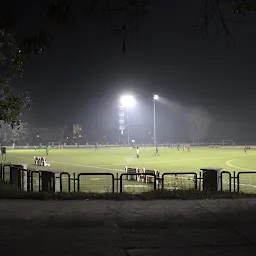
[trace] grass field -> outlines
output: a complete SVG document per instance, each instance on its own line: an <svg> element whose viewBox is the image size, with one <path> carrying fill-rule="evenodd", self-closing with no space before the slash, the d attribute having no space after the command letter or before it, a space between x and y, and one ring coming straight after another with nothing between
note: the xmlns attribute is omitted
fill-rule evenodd
<svg viewBox="0 0 256 256"><path fill-rule="evenodd" d="M191 152L183 151L179 151L175 148L159 148L160 156L154 156L154 148L140 148L140 159L135 158L135 151L130 148L116 148L100 149L97 151L93 149L54 149L50 150L47 160L51 165L50 167L39 167L34 165L33 156L45 156L45 150L38 151L32 150L8 150L6 163L24 164L28 164L30 169L63 171L71 173L86 173L90 172L102 173L106 172L116 174L120 174L124 172L124 166L152 169L157 169L160 173L173 172L194 172L199 173L200 168L209 167L216 167L221 168L226 171L234 172L245 171L251 172L256 171L256 150L252 148L245 153L242 147L224 147L218 148L200 147L192 147ZM82 176L82 183L84 191L102 191L109 190L111 184L108 177L98 177L94 176L88 177ZM167 184L166 188L180 188L184 187L186 188L193 187L193 177L185 176L178 179L169 176L166 180ZM240 180L242 192L256 192L256 174L253 173L248 175L242 175ZM144 191L152 188L147 185L125 181L124 187L128 192L137 191ZM227 188L229 185L225 182Z"/></svg>

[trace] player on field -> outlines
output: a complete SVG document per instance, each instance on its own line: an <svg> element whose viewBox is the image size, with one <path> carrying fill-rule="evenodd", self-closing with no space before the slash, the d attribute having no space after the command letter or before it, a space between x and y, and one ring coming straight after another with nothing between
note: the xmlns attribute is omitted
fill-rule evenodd
<svg viewBox="0 0 256 256"><path fill-rule="evenodd" d="M49 151L49 146L46 146L46 155L48 155Z"/></svg>
<svg viewBox="0 0 256 256"><path fill-rule="evenodd" d="M185 151L185 145L183 143L183 151Z"/></svg>
<svg viewBox="0 0 256 256"><path fill-rule="evenodd" d="M98 146L96 142L95 146L95 150L98 150Z"/></svg>
<svg viewBox="0 0 256 256"><path fill-rule="evenodd" d="M190 145L188 145L187 148L188 152L190 152Z"/></svg>
<svg viewBox="0 0 256 256"><path fill-rule="evenodd" d="M247 146L245 144L244 149L245 154L247 151Z"/></svg>
<svg viewBox="0 0 256 256"><path fill-rule="evenodd" d="M157 145L156 147L155 156L158 155L159 157L159 151Z"/></svg>
<svg viewBox="0 0 256 256"><path fill-rule="evenodd" d="M177 145L177 149L179 152L180 146L180 144Z"/></svg>
<svg viewBox="0 0 256 256"><path fill-rule="evenodd" d="M136 157L139 158L140 157L139 154L139 147L137 145L136 150Z"/></svg>

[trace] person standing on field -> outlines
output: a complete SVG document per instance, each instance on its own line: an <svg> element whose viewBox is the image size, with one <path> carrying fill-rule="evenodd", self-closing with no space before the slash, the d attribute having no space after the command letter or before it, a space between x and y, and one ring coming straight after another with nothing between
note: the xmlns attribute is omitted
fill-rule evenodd
<svg viewBox="0 0 256 256"><path fill-rule="evenodd" d="M46 146L46 155L48 155L49 151L49 146Z"/></svg>
<svg viewBox="0 0 256 256"><path fill-rule="evenodd" d="M136 158L137 158L141 157L139 155L139 147L137 145L136 152Z"/></svg>
<svg viewBox="0 0 256 256"><path fill-rule="evenodd" d="M157 145L156 147L155 156L157 156L158 155L159 157L159 151Z"/></svg>

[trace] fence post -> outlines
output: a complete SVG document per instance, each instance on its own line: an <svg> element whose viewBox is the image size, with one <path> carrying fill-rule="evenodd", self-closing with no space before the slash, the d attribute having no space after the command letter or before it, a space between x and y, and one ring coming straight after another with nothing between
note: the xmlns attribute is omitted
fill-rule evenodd
<svg viewBox="0 0 256 256"><path fill-rule="evenodd" d="M28 170L27 179L27 191L31 191L31 182L30 184L31 180L31 170Z"/></svg>
<svg viewBox="0 0 256 256"><path fill-rule="evenodd" d="M156 191L156 175L154 175L154 191Z"/></svg>
<svg viewBox="0 0 256 256"><path fill-rule="evenodd" d="M41 182L41 172L39 172L39 192L41 192L41 185L42 187Z"/></svg>
<svg viewBox="0 0 256 256"><path fill-rule="evenodd" d="M200 177L199 182L199 191L201 191L202 185L202 173L200 170L199 177Z"/></svg>
<svg viewBox="0 0 256 256"><path fill-rule="evenodd" d="M118 187L119 175L120 174L116 173L116 185L117 189L116 187L117 194L119 189Z"/></svg>
<svg viewBox="0 0 256 256"><path fill-rule="evenodd" d="M115 193L115 181L114 174L111 175L112 179L112 193Z"/></svg>
<svg viewBox="0 0 256 256"><path fill-rule="evenodd" d="M122 193L122 189L123 183L122 185L123 181L122 179L123 175L121 173L120 178L120 193Z"/></svg>
<svg viewBox="0 0 256 256"><path fill-rule="evenodd" d="M73 177L74 187L74 192L76 192L76 177L75 173L73 173Z"/></svg>
<svg viewBox="0 0 256 256"><path fill-rule="evenodd" d="M234 170L233 174L234 182L234 192L236 192L236 174ZM237 192L239 192L239 179L237 176L238 183L238 187Z"/></svg>
<svg viewBox="0 0 256 256"><path fill-rule="evenodd" d="M198 186L197 187L198 178L196 173L194 177L195 181L195 190L197 190Z"/></svg>

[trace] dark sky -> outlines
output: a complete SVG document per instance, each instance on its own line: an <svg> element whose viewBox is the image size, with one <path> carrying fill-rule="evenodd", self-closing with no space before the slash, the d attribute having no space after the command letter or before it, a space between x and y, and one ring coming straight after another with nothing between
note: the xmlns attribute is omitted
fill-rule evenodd
<svg viewBox="0 0 256 256"><path fill-rule="evenodd" d="M240 123L255 124L254 113L256 109L255 92L255 72L256 18L248 17L248 22L241 24L229 24L236 42L227 47L225 39L215 39L216 27L213 23L208 38L200 38L193 40L194 35L193 25L198 17L201 0L196 1L186 0L159 0L152 4L148 12L141 20L139 36L139 42L136 42L136 33L130 33L128 37L126 55L122 55L122 41L110 32L107 25L109 18L104 18L100 15L93 15L73 24L52 27L49 32L53 33L53 40L50 48L44 55L32 58L27 64L24 78L14 86L27 90L30 94L34 103L33 111L27 115L29 121L37 125L63 124L66 117L75 121L80 121L92 107L92 102L98 106L105 109L115 106L119 95L125 91L130 91L143 101L148 101L151 105L151 95L155 92L182 105L189 104L203 106L220 122L232 123L231 128L238 127ZM29 10L34 13L33 17L27 16L26 20L31 26L35 17L35 10L39 8L35 2Z"/></svg>

